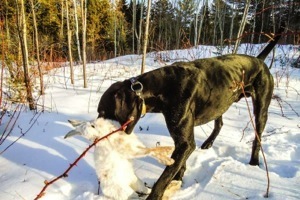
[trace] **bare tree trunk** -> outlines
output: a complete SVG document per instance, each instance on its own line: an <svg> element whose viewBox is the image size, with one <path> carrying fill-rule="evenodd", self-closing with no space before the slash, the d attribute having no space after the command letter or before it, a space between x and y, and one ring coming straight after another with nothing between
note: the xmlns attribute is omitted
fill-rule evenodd
<svg viewBox="0 0 300 200"><path fill-rule="evenodd" d="M255 33L256 21L256 17L253 17L253 21L254 19L253 23L252 28L253 26L252 30L253 34L251 35L251 39L250 43L253 44L254 44L254 39L255 35L254 31ZM257 11L258 1L259 0L255 0L255 3L254 10Z"/></svg>
<svg viewBox="0 0 300 200"><path fill-rule="evenodd" d="M133 16L132 27L132 52L134 55L135 51L135 38L136 22L136 0L133 0L132 3L133 3L132 6L133 14L132 18Z"/></svg>
<svg viewBox="0 0 300 200"><path fill-rule="evenodd" d="M59 37L60 38L60 42L62 42L64 37L64 0L61 0L61 25Z"/></svg>
<svg viewBox="0 0 300 200"><path fill-rule="evenodd" d="M138 38L137 45L137 54L140 54L141 46L142 31L143 19L143 14L144 4L144 0L142 0L140 4L141 4L140 18L139 27L139 33L137 37Z"/></svg>
<svg viewBox="0 0 300 200"><path fill-rule="evenodd" d="M198 6L195 14L195 18L194 23L195 21L194 25L195 23L194 28L194 38L193 45L195 46L197 45L198 33L198 18L200 10L200 0L196 1L198 2L195 2L195 6Z"/></svg>
<svg viewBox="0 0 300 200"><path fill-rule="evenodd" d="M5 14L5 22L6 36L8 41L10 41L10 33L9 29L10 31L9 26L9 22L8 24L9 18L8 20L9 11L10 10L6 9ZM7 0L5 0L5 6L8 7L8 3ZM8 49L10 49L10 45L11 44L7 43Z"/></svg>
<svg viewBox="0 0 300 200"><path fill-rule="evenodd" d="M200 24L199 27L198 39L197 37L198 44L200 42L201 34L204 21L205 18L208 5L208 0L204 0L203 3L203 12L201 18Z"/></svg>
<svg viewBox="0 0 300 200"><path fill-rule="evenodd" d="M116 12L117 12L116 4L115 0L112 1L113 6L113 10L114 14L113 13L114 19L113 18L114 22L114 57L117 57L117 24L116 19L117 21L117 16Z"/></svg>
<svg viewBox="0 0 300 200"><path fill-rule="evenodd" d="M38 32L36 20L36 16L34 6L33 0L30 0L31 5L32 13L34 28L35 42L36 50L37 64L39 73L40 83L40 94L43 95L44 93L44 92L43 75L40 63L40 54L39 45Z"/></svg>
<svg viewBox="0 0 300 200"><path fill-rule="evenodd" d="M69 58L70 70L70 74L71 84L74 84L74 75L73 64L72 47L71 41L72 39L72 33L70 29L70 25L69 12L69 0L66 0L66 13L67 29L67 35L68 51Z"/></svg>
<svg viewBox="0 0 300 200"><path fill-rule="evenodd" d="M261 23L261 28L260 33L264 32L263 31L264 25L264 12L262 12L261 18L262 16ZM261 35L263 34L259 34L258 43L261 43ZM263 5L263 9L262 7L263 11L265 8L265 0L262 1Z"/></svg>
<svg viewBox="0 0 300 200"><path fill-rule="evenodd" d="M20 2L21 8L21 14L18 8L18 32L20 40L22 55L23 66L24 72L24 79L26 90L27 96L27 100L29 104L29 109L32 110L36 110L36 106L34 102L34 99L32 93L32 88L29 76L29 69L28 71L29 65L28 58L27 39L26 21L25 14L25 9L24 2L23 0L19 0L17 3L17 7L18 6Z"/></svg>
<svg viewBox="0 0 300 200"><path fill-rule="evenodd" d="M145 30L144 40L143 47L143 54L142 61L141 74L143 74L145 70L145 65L147 49L148 40L149 30L150 15L151 7L151 0L148 0L147 11L146 21Z"/></svg>
<svg viewBox="0 0 300 200"><path fill-rule="evenodd" d="M213 34L213 44L214 46L217 45L217 30L216 32L217 26L217 14L218 16L217 12L219 12L216 8L216 12L214 17L214 21L213 25L214 23Z"/></svg>
<svg viewBox="0 0 300 200"><path fill-rule="evenodd" d="M1 23L0 24L0 36L1 36L0 38L2 42L1 43L2 50L1 55L1 68L0 85L0 106L2 109L2 102L3 86L3 82L5 62L5 58L4 54L5 50L4 45L5 44L4 37L4 30L3 25L5 24ZM0 116L0 126L1 124L2 119ZM5 19L0 19L3 20Z"/></svg>
<svg viewBox="0 0 300 200"><path fill-rule="evenodd" d="M288 3L288 14L285 18L284 16L285 26L288 27L289 27L290 23L290 22L293 17L292 13L294 13L297 5L295 4L298 3L299 3L299 1L294 2L294 0L289 0ZM288 40L288 36L286 35L283 36L284 41L283 39L283 41L285 45L288 41L287 38ZM296 27L296 30L299 30L299 25L297 29ZM298 18L298 22L299 24L299 20ZM299 4L298 5L299 7Z"/></svg>
<svg viewBox="0 0 300 200"><path fill-rule="evenodd" d="M87 84L86 69L86 27L87 9L87 0L81 0L82 16L82 54L83 64L82 62L83 68L83 74L84 84L84 88L87 88Z"/></svg>
<svg viewBox="0 0 300 200"><path fill-rule="evenodd" d="M238 11L236 9L235 2L233 2L233 7L232 8L233 10L231 20L230 32L229 37L230 44L231 46L231 42L233 37L234 21L236 16L236 14Z"/></svg>
<svg viewBox="0 0 300 200"><path fill-rule="evenodd" d="M81 50L79 36L78 20L77 13L77 9L76 0L73 0L74 11L75 25L76 30L75 32L76 38L76 42L77 46L78 56L80 63L82 62L81 54Z"/></svg>
<svg viewBox="0 0 300 200"><path fill-rule="evenodd" d="M221 46L221 48L223 47L224 37L224 32L225 16L226 8L224 5L222 8L222 4L218 3L217 10L218 23L220 34L220 43L218 42L217 44Z"/></svg>
<svg viewBox="0 0 300 200"><path fill-rule="evenodd" d="M244 11L243 16L239 30L237 37L237 39L233 50L233 54L236 54L237 52L238 47L240 43L241 39L240 37L241 37L245 27L246 22L246 18L249 10L250 4L250 0L246 0L246 5Z"/></svg>

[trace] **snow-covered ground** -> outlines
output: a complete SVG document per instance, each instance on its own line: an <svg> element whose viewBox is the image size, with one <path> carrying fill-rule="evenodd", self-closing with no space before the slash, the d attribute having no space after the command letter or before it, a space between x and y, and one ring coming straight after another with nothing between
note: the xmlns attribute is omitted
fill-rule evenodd
<svg viewBox="0 0 300 200"><path fill-rule="evenodd" d="M53 179L62 174L69 166L88 146L88 141L78 137L64 140L64 135L72 129L66 120L71 119L80 119L89 120L97 117L97 105L102 94L113 82L139 75L140 71L141 56L129 55L102 62L88 64L88 88L83 89L82 70L81 66L75 66L75 85L70 84L68 65L62 68L54 69L44 76L46 84L46 96L39 98L39 112L35 113L28 110L25 106L19 107L20 112L14 113L15 105L7 104L8 111L2 119L0 127L0 137L3 142L0 146L0 200L23 199L34 199L44 186L44 181ZM175 200L240 199L263 199L267 189L267 176L262 157L260 167L249 165L252 141L254 136L245 100L241 100L230 108L224 115L224 125L219 136L210 150L199 149L202 143L213 129L213 122L195 128L195 137L197 148L188 160L182 188L171 198ZM300 69L292 68L290 58L297 58L299 54L299 46L278 46L276 52L276 60L271 71L274 76L275 84L274 96L269 109L269 119L262 140L270 177L270 188L269 199L275 200L290 199L300 199ZM98 185L93 162L93 154L91 150L70 172L66 178L61 179L48 187L42 199L57 200L73 200L104 199L101 195L97 195ZM149 147L157 145L169 145L173 144L161 114L147 114L136 126L135 131L139 138ZM192 60L198 58L215 56L219 51L214 47L200 46L192 49L176 51L157 52L148 54L146 71L180 60ZM154 159L148 158L134 160L134 165L137 175L151 187L165 168ZM264 47L259 45L242 45L239 52L255 55ZM1 136L6 135L11 130L10 135L4 140ZM269 65L272 55L266 61ZM44 112L40 111L44 105ZM230 51L225 49L222 53Z"/></svg>

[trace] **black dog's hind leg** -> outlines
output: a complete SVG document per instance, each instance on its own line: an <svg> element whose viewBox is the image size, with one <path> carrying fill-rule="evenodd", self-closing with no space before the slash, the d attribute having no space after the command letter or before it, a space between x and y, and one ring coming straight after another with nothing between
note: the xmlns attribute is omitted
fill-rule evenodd
<svg viewBox="0 0 300 200"><path fill-rule="evenodd" d="M201 148L202 149L208 149L212 146L214 141L218 135L223 125L222 115L215 120L213 132L211 134L205 141L202 145Z"/></svg>
<svg viewBox="0 0 300 200"><path fill-rule="evenodd" d="M260 78L259 76L259 80L256 80L255 91L255 96L252 96L253 106L255 118L255 123L257 136L255 133L255 138L253 142L251 158L249 164L252 165L259 165L259 154L261 146L261 139L262 133L265 127L268 117L268 108L270 104L273 92L274 83L272 77L264 77L263 77L262 73Z"/></svg>

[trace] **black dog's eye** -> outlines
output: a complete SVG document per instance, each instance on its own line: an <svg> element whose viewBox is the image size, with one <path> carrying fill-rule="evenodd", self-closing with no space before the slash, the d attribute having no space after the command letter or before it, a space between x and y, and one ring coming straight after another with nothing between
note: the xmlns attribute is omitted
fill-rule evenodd
<svg viewBox="0 0 300 200"><path fill-rule="evenodd" d="M100 111L98 115L98 118L106 116L105 115L105 111Z"/></svg>

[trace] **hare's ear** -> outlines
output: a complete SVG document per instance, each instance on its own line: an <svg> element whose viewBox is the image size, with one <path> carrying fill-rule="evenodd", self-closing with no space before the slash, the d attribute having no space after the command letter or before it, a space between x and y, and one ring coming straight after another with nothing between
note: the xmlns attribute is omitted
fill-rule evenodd
<svg viewBox="0 0 300 200"><path fill-rule="evenodd" d="M84 121L77 120L71 119L73 120L68 120L69 123L74 127L80 126L83 122L84 124Z"/></svg>
<svg viewBox="0 0 300 200"><path fill-rule="evenodd" d="M68 132L64 137L64 139L77 135L81 135L81 132L80 132L76 130L72 130Z"/></svg>

